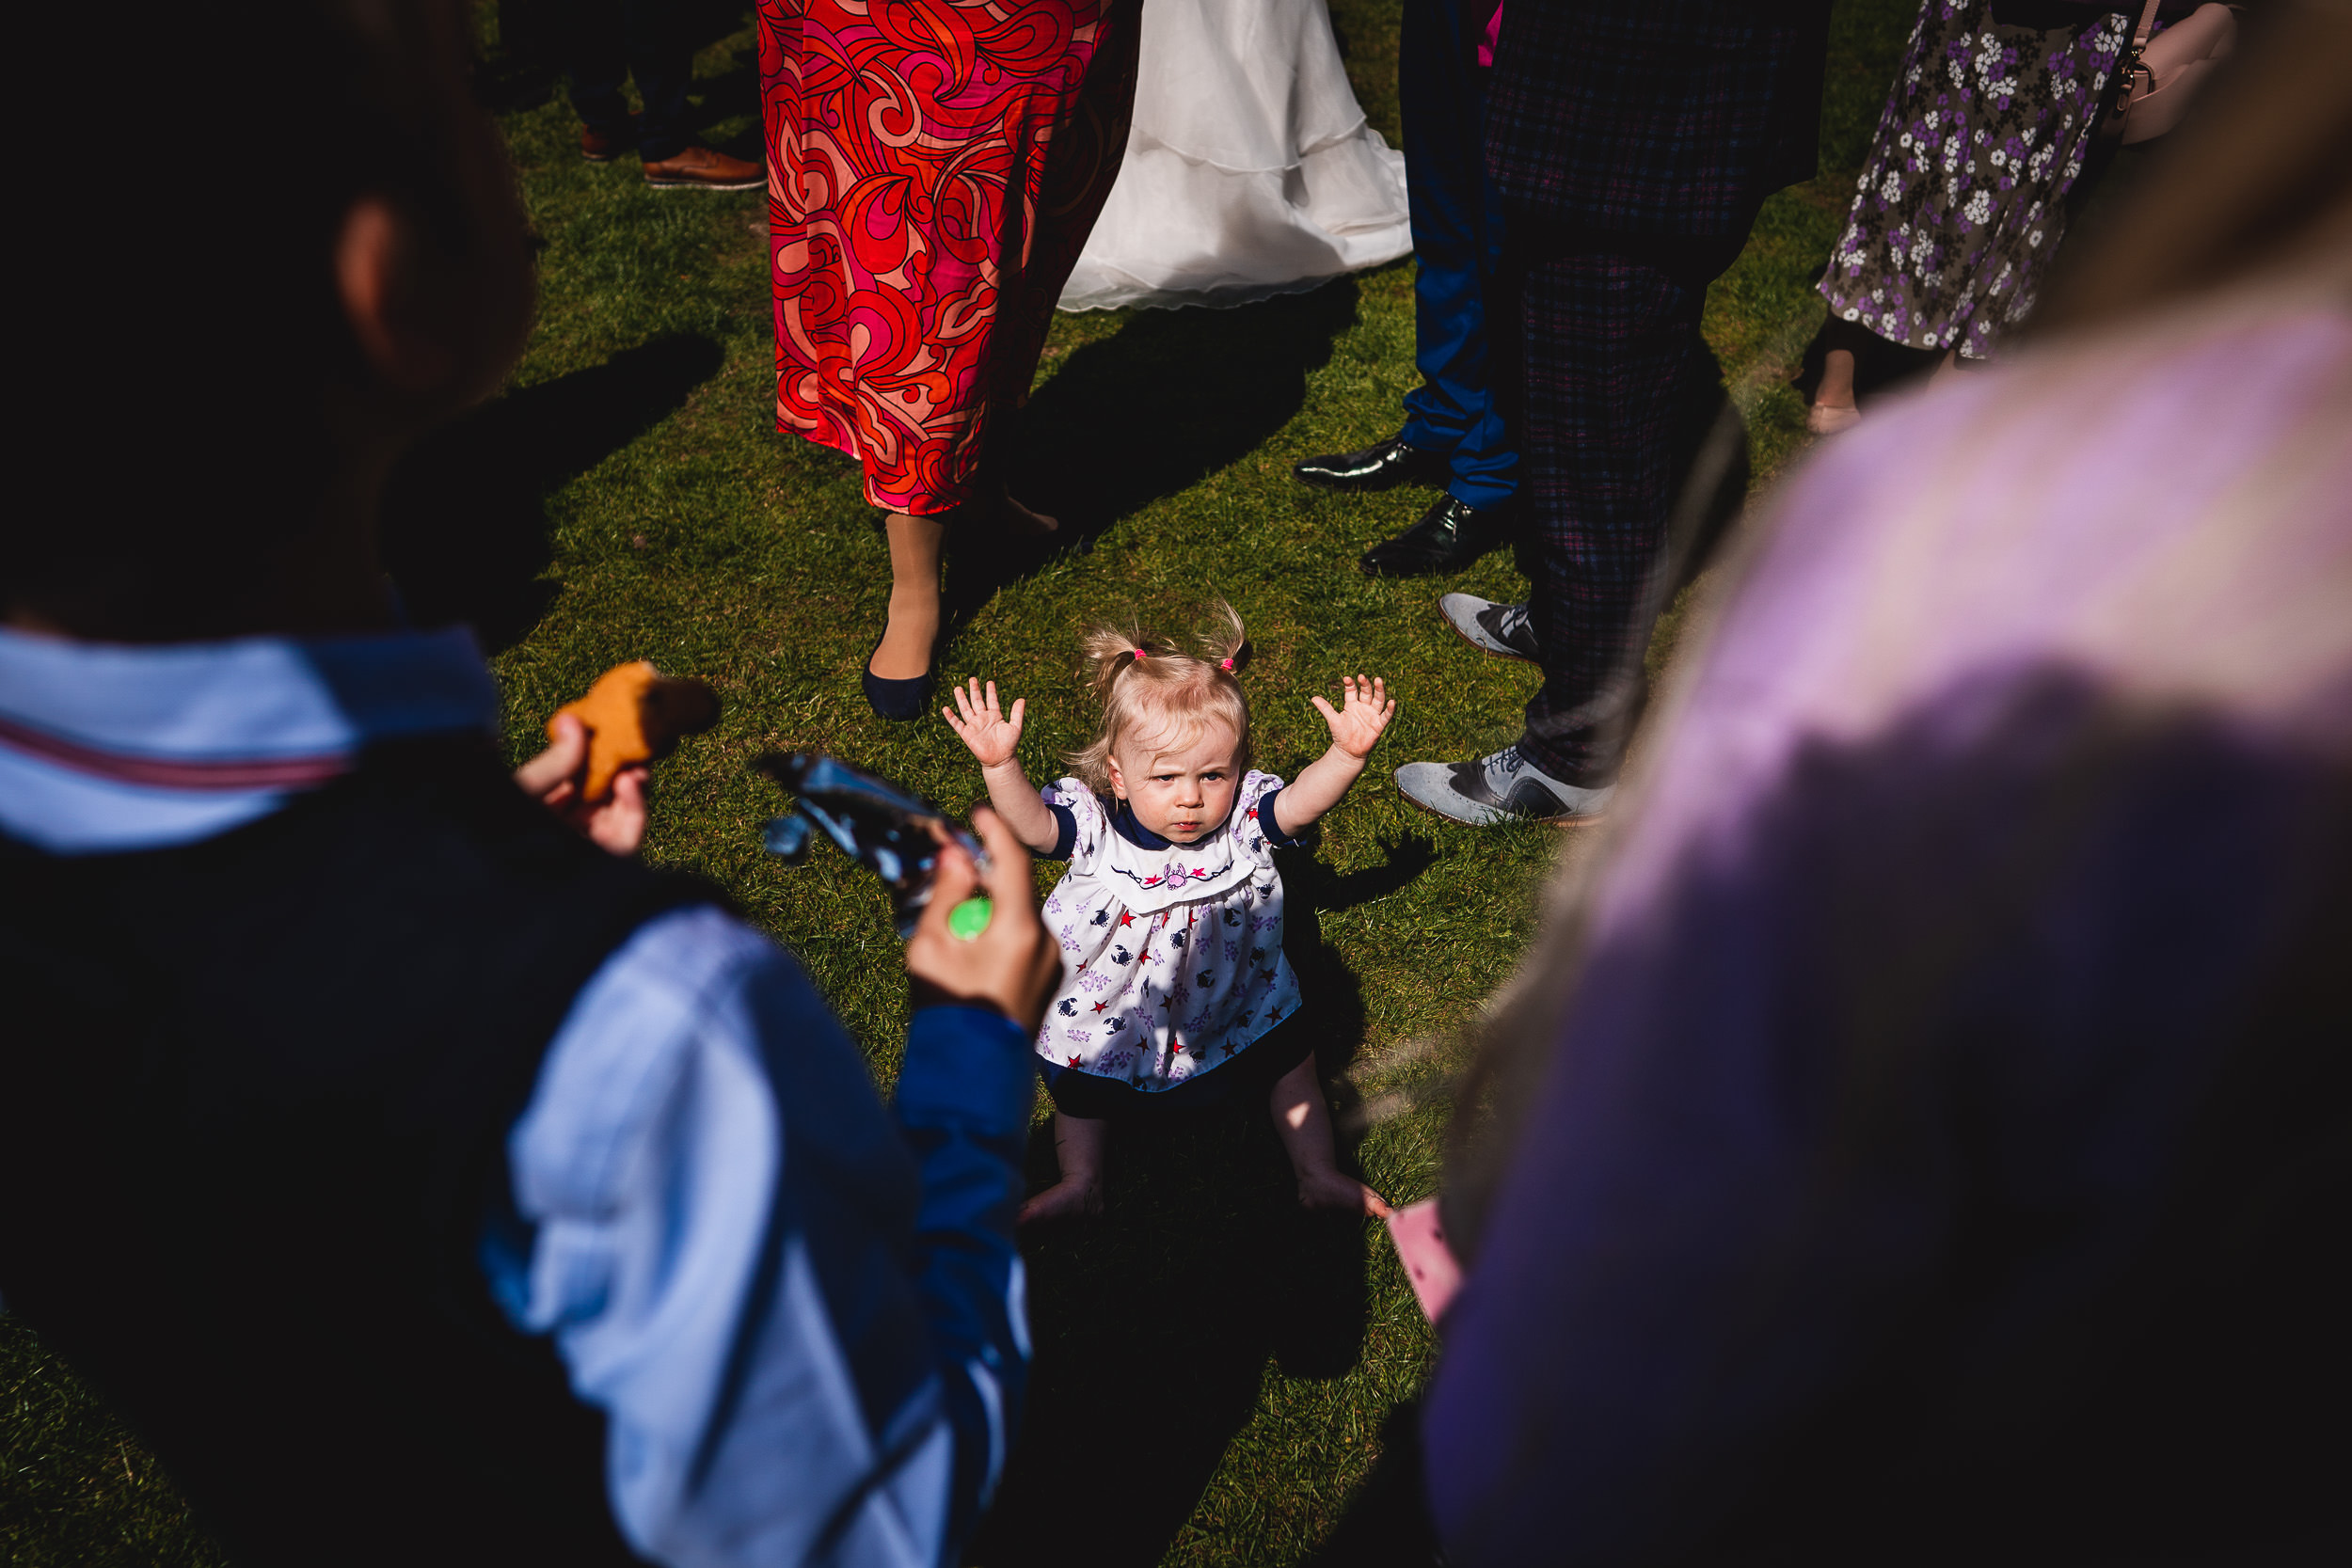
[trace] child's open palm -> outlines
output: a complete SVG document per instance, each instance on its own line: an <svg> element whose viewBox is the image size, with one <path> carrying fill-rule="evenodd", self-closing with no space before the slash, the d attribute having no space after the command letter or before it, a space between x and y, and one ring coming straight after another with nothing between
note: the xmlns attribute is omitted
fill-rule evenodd
<svg viewBox="0 0 2352 1568"><path fill-rule="evenodd" d="M1343 703L1337 711L1321 694L1311 700L1329 726L1334 745L1358 760L1368 756L1394 713L1396 703L1387 698L1382 679L1359 676L1343 678Z"/></svg>
<svg viewBox="0 0 2352 1568"><path fill-rule="evenodd" d="M952 688L957 711L941 710L945 718L983 768L996 767L1013 758L1025 719L1025 700L1015 699L1009 717L1000 710L997 691L993 681L987 682L984 694L980 679L971 678L968 691L961 686Z"/></svg>

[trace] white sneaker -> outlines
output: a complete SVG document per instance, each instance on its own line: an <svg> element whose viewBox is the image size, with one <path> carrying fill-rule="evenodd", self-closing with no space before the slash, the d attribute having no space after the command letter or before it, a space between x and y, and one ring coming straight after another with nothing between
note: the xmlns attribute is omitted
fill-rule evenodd
<svg viewBox="0 0 2352 1568"><path fill-rule="evenodd" d="M1439 597L1438 608L1449 624L1465 639L1486 653L1538 664L1539 649L1526 603L1503 603L1463 593L1449 593Z"/></svg>
<svg viewBox="0 0 2352 1568"><path fill-rule="evenodd" d="M1451 819L1471 825L1486 825L1519 818L1559 826L1584 826L1601 819L1617 785L1584 788L1559 782L1534 768L1512 746L1485 757L1462 763L1414 762L1397 769L1394 776L1399 790L1416 804Z"/></svg>

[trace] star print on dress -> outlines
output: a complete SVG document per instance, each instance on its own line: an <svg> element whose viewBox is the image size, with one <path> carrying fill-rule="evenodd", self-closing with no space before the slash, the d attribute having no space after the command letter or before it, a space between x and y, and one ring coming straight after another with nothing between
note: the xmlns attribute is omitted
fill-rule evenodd
<svg viewBox="0 0 2352 1568"><path fill-rule="evenodd" d="M1076 817L1075 852L1052 895L1060 911L1051 927L1066 932L1063 979L1050 1014L1056 1026L1037 1041L1041 1054L1059 1069L1076 1050L1077 1070L1112 1079L1147 1092L1173 1087L1200 1071L1216 1070L1266 1031L1269 1003L1286 1016L1296 1010L1296 980L1279 950L1283 889L1268 852L1253 847L1252 811L1263 818L1264 799L1282 784L1275 775L1247 773L1231 817L1194 845L1147 847L1113 823L1114 803L1096 797L1075 780L1063 780L1052 793ZM1062 1045L1063 1022L1086 1024Z"/></svg>

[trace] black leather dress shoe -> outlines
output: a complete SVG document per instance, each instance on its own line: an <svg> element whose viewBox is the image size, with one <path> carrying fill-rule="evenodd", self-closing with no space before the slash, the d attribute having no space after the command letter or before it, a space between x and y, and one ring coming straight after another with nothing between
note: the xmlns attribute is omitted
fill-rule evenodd
<svg viewBox="0 0 2352 1568"><path fill-rule="evenodd" d="M1449 573L1463 568L1504 540L1506 517L1502 508L1479 510L1449 495L1440 499L1413 528L1374 547L1360 559L1364 571L1375 576L1401 577Z"/></svg>
<svg viewBox="0 0 2352 1568"><path fill-rule="evenodd" d="M1406 484L1442 485L1451 475L1450 462L1444 454L1414 448L1398 436L1358 451L1314 457L1296 464L1292 471L1297 480L1320 488L1357 493L1379 492Z"/></svg>

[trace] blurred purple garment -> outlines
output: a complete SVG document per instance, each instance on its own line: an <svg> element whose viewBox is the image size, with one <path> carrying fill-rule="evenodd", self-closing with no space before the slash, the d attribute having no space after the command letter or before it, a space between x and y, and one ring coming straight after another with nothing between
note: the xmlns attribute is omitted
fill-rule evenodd
<svg viewBox="0 0 2352 1568"><path fill-rule="evenodd" d="M1423 1421L1431 1506L1453 1562L2270 1560L2345 1531L2347 1148L2352 1148L2352 990L2339 977L2352 944L2352 322L2338 286L2296 300L2237 298L1963 380L1877 416L1792 482L1645 750L1637 794L1584 887L1576 985L1452 1312Z"/></svg>

